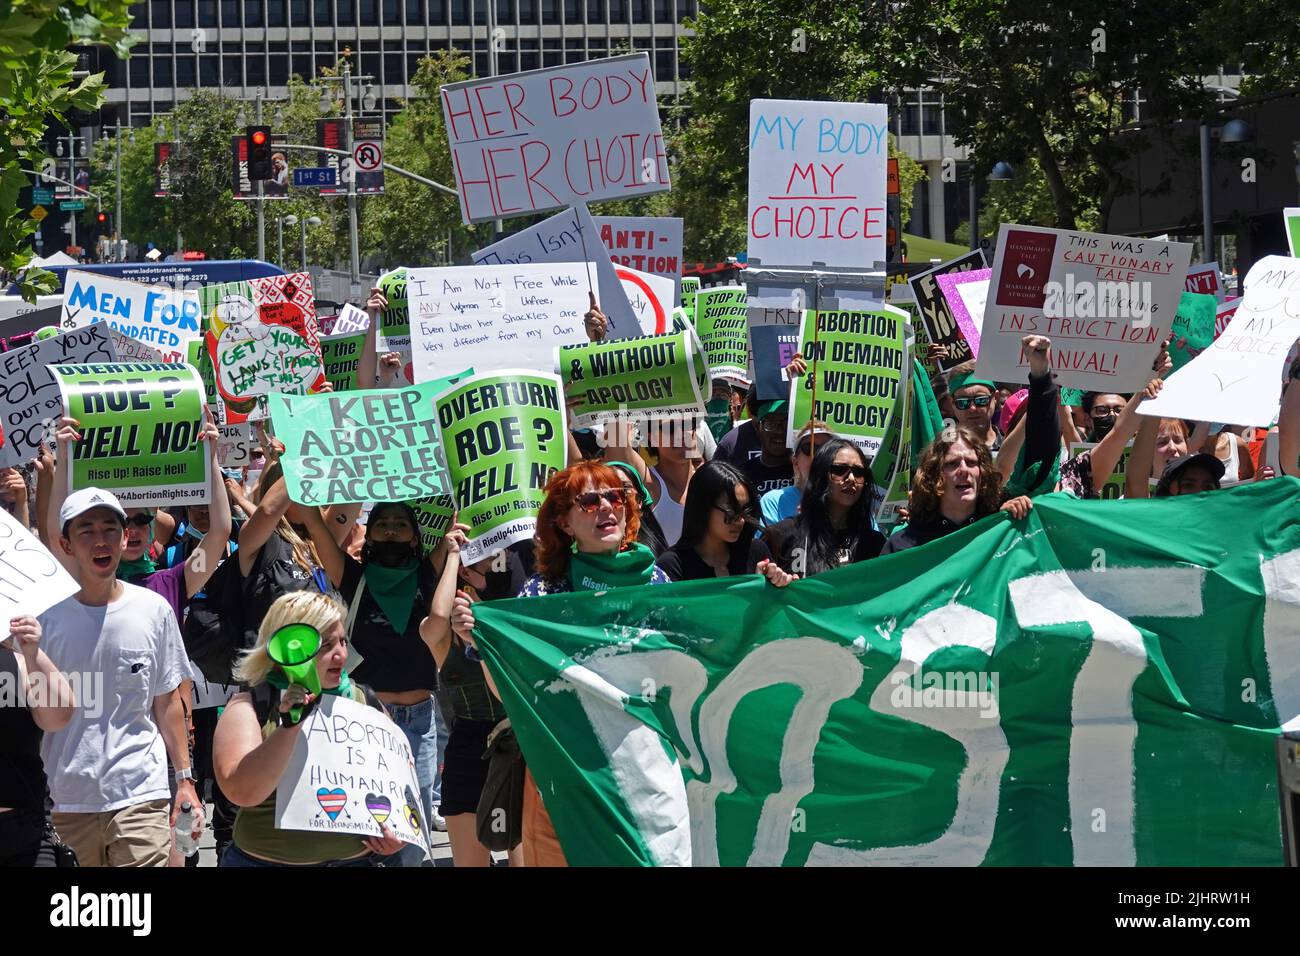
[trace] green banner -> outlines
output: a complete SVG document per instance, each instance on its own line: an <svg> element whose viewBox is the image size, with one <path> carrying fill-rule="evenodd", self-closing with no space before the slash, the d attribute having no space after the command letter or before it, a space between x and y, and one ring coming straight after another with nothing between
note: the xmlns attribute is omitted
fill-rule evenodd
<svg viewBox="0 0 1300 956"><path fill-rule="evenodd" d="M426 554L434 550L446 535L456 511L455 500L450 494L408 502L415 511L419 525L422 546Z"/></svg>
<svg viewBox="0 0 1300 956"><path fill-rule="evenodd" d="M1211 345L1214 339L1218 301L1215 295L1183 292L1171 328L1171 341L1168 352L1175 372Z"/></svg>
<svg viewBox="0 0 1300 956"><path fill-rule="evenodd" d="M437 394L469 374L468 370L460 375L399 389L358 391L307 396L270 395L269 404L276 435L286 446L281 460L291 501L316 506L349 503L404 501L450 493L445 463L441 454L434 401Z"/></svg>
<svg viewBox="0 0 1300 956"><path fill-rule="evenodd" d="M811 419L821 420L836 435L856 442L870 458L879 451L902 388L907 314L888 305L873 311L804 311L799 350L808 364L808 372L792 380L787 444L792 446L795 433Z"/></svg>
<svg viewBox="0 0 1300 956"><path fill-rule="evenodd" d="M51 365L63 396L64 414L78 420L81 440L74 445L71 468L64 462L69 492L88 487L98 487L114 493L125 507L153 507L207 503L210 498L209 474L210 452L199 439L203 426L204 388L198 373L187 365L118 363L98 365Z"/></svg>
<svg viewBox="0 0 1300 956"><path fill-rule="evenodd" d="M320 341L323 366L326 378L332 385L334 392L348 391L357 389L357 375L359 360L365 340L365 332L343 335L322 337Z"/></svg>
<svg viewBox="0 0 1300 956"><path fill-rule="evenodd" d="M556 347L556 362L567 398L580 398L583 402L572 410L573 426L581 428L611 421L658 421L705 415L704 404L708 397L700 390L700 368L704 362L694 330L689 329L670 334Z"/></svg>
<svg viewBox="0 0 1300 956"><path fill-rule="evenodd" d="M929 544L775 589L756 576L492 602L477 608L477 646L489 667L571 865L948 865L1209 866L1282 864L1275 746L1280 726L1300 714L1300 524L1294 510L1300 479L1281 478L1198 495L1124 502L1079 501L1061 493L1039 496L1024 522L1002 512ZM1187 535L1191 527L1215 528L1214 535Z"/></svg>
<svg viewBox="0 0 1300 956"><path fill-rule="evenodd" d="M736 379L748 384L748 325L747 292L744 286L723 286L700 290L695 299L695 326L711 377Z"/></svg>
<svg viewBox="0 0 1300 956"><path fill-rule="evenodd" d="M695 298L701 288L701 280L697 277L682 277L680 286L681 294L681 307L685 309L686 313L693 317L695 313Z"/></svg>
<svg viewBox="0 0 1300 956"><path fill-rule="evenodd" d="M542 490L551 475L565 466L567 452L561 382L557 375L521 370L507 370L477 375L444 391L436 400L441 438L462 523L472 528L463 557L468 564L533 536L536 514L542 503Z"/></svg>

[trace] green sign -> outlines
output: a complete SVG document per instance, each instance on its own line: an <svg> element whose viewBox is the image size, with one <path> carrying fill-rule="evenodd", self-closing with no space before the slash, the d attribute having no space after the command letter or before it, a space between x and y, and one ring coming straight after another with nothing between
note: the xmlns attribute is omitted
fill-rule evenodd
<svg viewBox="0 0 1300 956"><path fill-rule="evenodd" d="M331 384L335 392L354 390L357 386L357 370L365 338L365 333L322 337L320 341L323 367L326 378Z"/></svg>
<svg viewBox="0 0 1300 956"><path fill-rule="evenodd" d="M881 501L876 515L878 527L887 534L902 522L900 509L907 508L911 481L912 424L913 406L910 385L912 375L903 375L904 387L899 389L899 398L892 413L890 421L881 449L872 459L871 468Z"/></svg>
<svg viewBox="0 0 1300 956"><path fill-rule="evenodd" d="M415 511L420 530L422 546L426 554L435 549L449 530L456 511L454 498L448 494L430 498L411 501L409 503Z"/></svg>
<svg viewBox="0 0 1300 956"><path fill-rule="evenodd" d="M680 286L681 294L681 307L685 309L688 315L695 316L695 298L701 288L701 280L697 277L682 277Z"/></svg>
<svg viewBox="0 0 1300 956"><path fill-rule="evenodd" d="M1300 644L1294 639L1300 592L1300 524L1293 519L1300 480L1281 478L1198 495L1124 502L1081 502L1061 493L1040 496L1023 522L1000 513L926 545L775 589L756 576L623 589L491 602L476 609L476 637L571 866L641 865L1253 866L1282 864L1276 746L1280 726L1300 714Z"/></svg>
<svg viewBox="0 0 1300 956"><path fill-rule="evenodd" d="M1284 213L1284 223L1291 257L1300 257L1300 208L1285 208Z"/></svg>
<svg viewBox="0 0 1300 956"><path fill-rule="evenodd" d="M388 301L388 305L381 314L378 335L381 351L400 351L404 348L409 351L410 345L410 332L407 285L407 270L403 267L383 275L379 281L379 286ZM383 345L390 338L398 341Z"/></svg>
<svg viewBox="0 0 1300 956"><path fill-rule="evenodd" d="M73 200L60 200L59 207L61 211L81 211L85 209L85 200L75 199Z"/></svg>
<svg viewBox="0 0 1300 956"><path fill-rule="evenodd" d="M744 286L721 286L700 291L695 298L695 328L700 340L710 374L712 378L727 377L748 383L748 337L747 292Z"/></svg>
<svg viewBox="0 0 1300 956"><path fill-rule="evenodd" d="M1083 406L1083 401L1086 390L1066 387L1060 387L1060 405L1065 407L1080 408Z"/></svg>
<svg viewBox="0 0 1300 956"><path fill-rule="evenodd" d="M114 493L125 507L158 507L209 502L210 450L202 444L204 390L198 373L187 365L117 363L98 365L55 365L50 367L61 388L65 414L77 420L82 438L74 445L72 467L68 468L69 492L95 486Z"/></svg>
<svg viewBox="0 0 1300 956"><path fill-rule="evenodd" d="M906 385L902 382L907 314L888 305L873 311L828 311L804 310L799 350L808 364L808 372L792 381L787 445L793 446L794 435L811 419L821 420L836 435L856 442L870 458L878 452L896 404Z"/></svg>
<svg viewBox="0 0 1300 956"><path fill-rule="evenodd" d="M277 437L286 445L281 460L291 500L313 506L351 503L403 501L445 494L450 491L440 449L434 396L470 372L401 389L356 391L305 396L274 393L268 399Z"/></svg>
<svg viewBox="0 0 1300 956"><path fill-rule="evenodd" d="M1105 500L1114 500L1124 497L1126 492L1126 475L1133 448L1133 441L1130 440L1114 469L1104 484L1093 487L1099 497ZM1097 443L1085 442L1072 442L1069 446L1069 454L1072 458L1086 451L1097 447Z"/></svg>
<svg viewBox="0 0 1300 956"><path fill-rule="evenodd" d="M1214 339L1218 301L1214 295L1183 292L1171 328L1171 340L1169 353L1175 372L1211 344Z"/></svg>
<svg viewBox="0 0 1300 956"><path fill-rule="evenodd" d="M536 513L542 502L542 491L551 474L565 466L567 448L561 382L557 375L520 370L508 370L475 376L449 388L436 398L439 427L461 522L471 528L463 558L469 564L534 534Z"/></svg>
<svg viewBox="0 0 1300 956"><path fill-rule="evenodd" d="M670 334L558 347L556 360L567 398L581 398L582 403L573 409L574 427L586 427L616 419L622 421L659 421L694 416L703 417L707 395L700 390L700 369L704 362L694 330L687 330Z"/></svg>

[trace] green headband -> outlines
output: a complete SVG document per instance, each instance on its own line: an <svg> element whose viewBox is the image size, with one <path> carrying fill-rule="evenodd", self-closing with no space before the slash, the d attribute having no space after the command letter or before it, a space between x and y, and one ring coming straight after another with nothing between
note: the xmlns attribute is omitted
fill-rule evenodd
<svg viewBox="0 0 1300 956"><path fill-rule="evenodd" d="M995 383L986 379L976 378L974 372L970 372L953 376L949 382L949 391L954 394L959 390L968 386L981 385L986 386L992 392L996 392L997 387Z"/></svg>

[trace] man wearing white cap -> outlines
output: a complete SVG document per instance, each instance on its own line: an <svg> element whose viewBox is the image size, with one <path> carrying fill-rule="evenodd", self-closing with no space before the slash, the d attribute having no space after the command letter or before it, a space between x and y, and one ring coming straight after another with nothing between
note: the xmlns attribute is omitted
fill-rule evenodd
<svg viewBox="0 0 1300 956"><path fill-rule="evenodd" d="M113 494L94 487L70 493L60 509L60 548L74 565L81 591L40 615L46 652L63 673L103 683L96 707L79 706L65 730L45 734L42 751L54 807L53 820L60 837L73 848L83 866L167 866L171 826L183 803L202 806L194 788L179 688L190 673L175 614L162 596L115 578L124 545L126 512ZM169 810L168 757L176 769L178 784L174 806Z"/></svg>

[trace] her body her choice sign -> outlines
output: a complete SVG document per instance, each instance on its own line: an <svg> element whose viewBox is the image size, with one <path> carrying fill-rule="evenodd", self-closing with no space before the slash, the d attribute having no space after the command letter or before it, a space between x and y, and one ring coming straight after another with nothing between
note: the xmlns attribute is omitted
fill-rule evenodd
<svg viewBox="0 0 1300 956"><path fill-rule="evenodd" d="M886 260L887 109L885 105L789 100L752 100L750 109L749 154L748 262L768 266L825 265L829 267L869 268Z"/></svg>
<svg viewBox="0 0 1300 956"><path fill-rule="evenodd" d="M1000 228L984 319L977 370L981 378L1020 384L1026 380L1028 363L1022 353L1021 340L1027 334L1047 335L1053 341L1048 360L1061 385L1123 394L1140 389L1149 379L1152 360L1172 324L1182 292L1192 247L1188 244L1039 227L1003 224Z"/></svg>
<svg viewBox="0 0 1300 956"><path fill-rule="evenodd" d="M669 173L649 56L645 52L442 86L440 94L464 223L531 214L586 201L627 198L669 190Z"/></svg>

